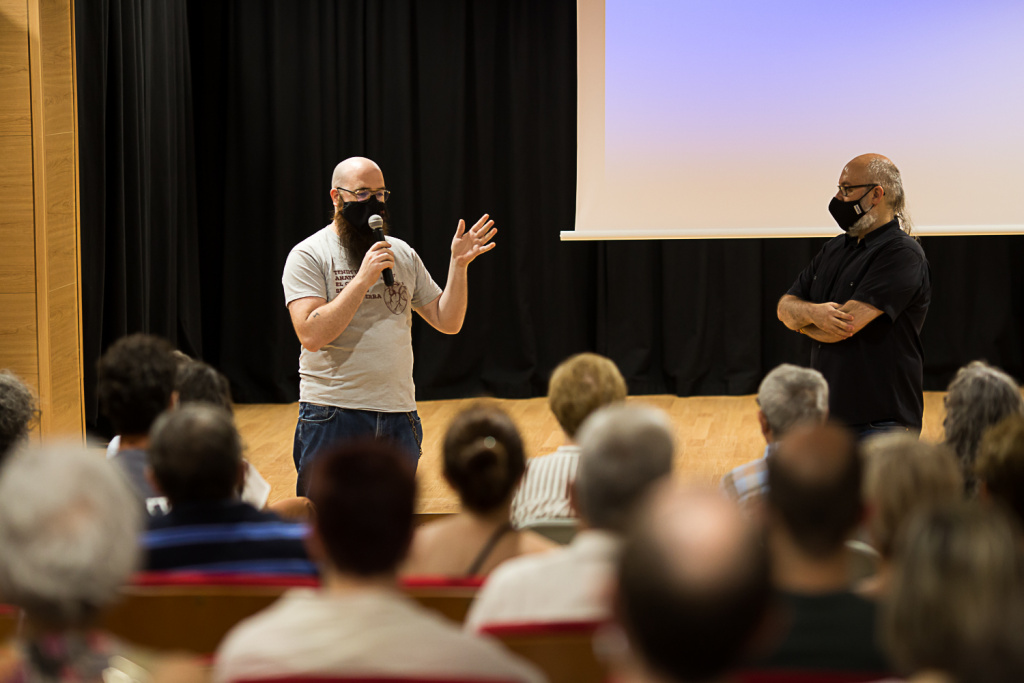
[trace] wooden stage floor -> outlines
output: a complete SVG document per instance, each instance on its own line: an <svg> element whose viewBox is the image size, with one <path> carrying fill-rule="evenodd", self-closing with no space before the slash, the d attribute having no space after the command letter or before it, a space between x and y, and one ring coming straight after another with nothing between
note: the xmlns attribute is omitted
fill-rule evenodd
<svg viewBox="0 0 1024 683"><path fill-rule="evenodd" d="M677 478L700 485L716 485L721 476L732 468L759 456L765 446L757 424L755 396L729 397L682 397L658 395L630 397L629 401L652 405L666 411L674 426L677 448L675 470ZM481 402L498 405L510 414L522 432L528 457L547 454L563 443L563 435L543 397L523 400L469 399L418 402L418 408L424 430L423 456L420 461L417 475L420 494L416 511L426 513L454 512L458 509L457 497L441 476L441 445L445 431L453 416L469 405ZM296 476L291 453L298 403L235 405L236 418L246 449L246 455L272 486L271 502L294 495ZM943 392L926 392L922 438L929 441L942 440Z"/></svg>

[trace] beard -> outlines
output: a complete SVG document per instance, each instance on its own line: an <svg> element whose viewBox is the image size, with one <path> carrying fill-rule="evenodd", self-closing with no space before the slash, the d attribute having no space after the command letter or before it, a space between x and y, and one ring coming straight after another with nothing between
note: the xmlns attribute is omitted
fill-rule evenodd
<svg viewBox="0 0 1024 683"><path fill-rule="evenodd" d="M849 235L858 239L872 230L875 226L877 222L877 216L875 212L870 212L861 216L848 230Z"/></svg>
<svg viewBox="0 0 1024 683"><path fill-rule="evenodd" d="M354 225L344 218L341 207L337 207L334 216L334 222L342 248L347 251L354 262L360 263L368 250L376 241L371 230L366 223L360 226ZM390 222L385 209L379 214L384 221L383 230L385 235L390 234Z"/></svg>

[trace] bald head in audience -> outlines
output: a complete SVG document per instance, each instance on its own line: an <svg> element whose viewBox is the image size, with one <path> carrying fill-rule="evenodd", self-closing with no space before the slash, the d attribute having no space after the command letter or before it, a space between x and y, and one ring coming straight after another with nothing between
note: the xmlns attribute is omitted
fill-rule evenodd
<svg viewBox="0 0 1024 683"><path fill-rule="evenodd" d="M665 484L658 487L640 511L629 531L619 563L616 615L639 659L643 678L679 681L715 681L735 665L749 646L768 609L771 592L767 552L754 525L731 501L709 492L682 489L677 485Z"/></svg>

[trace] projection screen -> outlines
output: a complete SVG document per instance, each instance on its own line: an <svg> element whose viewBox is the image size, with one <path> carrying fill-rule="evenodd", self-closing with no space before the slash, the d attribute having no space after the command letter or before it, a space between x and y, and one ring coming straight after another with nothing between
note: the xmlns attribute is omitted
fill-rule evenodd
<svg viewBox="0 0 1024 683"><path fill-rule="evenodd" d="M1009 0L868 1L839 3L805 0L578 0L578 101L576 230L560 232L563 240L831 236L839 232L826 210L845 162L864 152L884 153L900 167L916 234L1024 234L1024 2Z"/></svg>

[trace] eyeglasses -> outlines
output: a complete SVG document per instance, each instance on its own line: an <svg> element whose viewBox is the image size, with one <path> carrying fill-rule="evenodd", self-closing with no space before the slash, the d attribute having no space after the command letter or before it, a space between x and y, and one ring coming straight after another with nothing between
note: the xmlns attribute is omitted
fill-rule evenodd
<svg viewBox="0 0 1024 683"><path fill-rule="evenodd" d="M366 188L355 190L350 190L336 186L335 190L344 191L354 195L357 202L366 202L371 196L375 196L381 203L385 203L390 195L390 191L385 189L373 190Z"/></svg>
<svg viewBox="0 0 1024 683"><path fill-rule="evenodd" d="M872 184L852 185L843 186L845 185L837 185L839 191L844 198L849 196L849 191L852 190L862 188L872 188L878 186L877 182Z"/></svg>

